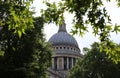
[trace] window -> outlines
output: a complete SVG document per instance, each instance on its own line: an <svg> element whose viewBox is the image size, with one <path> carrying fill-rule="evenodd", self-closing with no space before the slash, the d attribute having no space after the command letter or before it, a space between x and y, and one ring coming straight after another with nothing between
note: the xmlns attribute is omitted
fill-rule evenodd
<svg viewBox="0 0 120 78"><path fill-rule="evenodd" d="M62 47L59 48L62 49Z"/></svg>
<svg viewBox="0 0 120 78"><path fill-rule="evenodd" d="M66 48L69 50L69 47Z"/></svg>
<svg viewBox="0 0 120 78"><path fill-rule="evenodd" d="M66 47L63 48L66 49Z"/></svg>
<svg viewBox="0 0 120 78"><path fill-rule="evenodd" d="M75 47L74 50L75 52Z"/></svg>
<svg viewBox="0 0 120 78"><path fill-rule="evenodd" d="M64 57L64 70L67 70L67 57Z"/></svg>
<svg viewBox="0 0 120 78"><path fill-rule="evenodd" d="M55 57L54 60L54 70L57 70L57 57Z"/></svg>
<svg viewBox="0 0 120 78"><path fill-rule="evenodd" d="M58 47L55 48L58 49Z"/></svg>

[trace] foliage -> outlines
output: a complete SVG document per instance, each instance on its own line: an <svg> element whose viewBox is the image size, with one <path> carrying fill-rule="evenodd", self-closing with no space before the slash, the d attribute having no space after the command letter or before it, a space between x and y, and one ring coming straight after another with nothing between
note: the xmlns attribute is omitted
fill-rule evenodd
<svg viewBox="0 0 120 78"><path fill-rule="evenodd" d="M22 33L25 34L25 31L28 29L33 28L33 22L32 15L29 9L30 5L33 1L34 0L0 0L0 26L4 26L4 25L8 24L8 27L9 31L10 29L14 30L14 33L18 33L19 37L21 37Z"/></svg>
<svg viewBox="0 0 120 78"><path fill-rule="evenodd" d="M116 64L114 63L109 59L108 59L106 54L104 53L106 52L100 52L100 50L99 45L101 44L94 42L96 43L93 43L91 47L93 48L89 49L87 53L82 60L78 61L76 65L70 70L70 73L69 78L119 78L120 76L120 64Z"/></svg>
<svg viewBox="0 0 120 78"><path fill-rule="evenodd" d="M77 34L77 33L81 35L83 35L87 30L88 32L88 28L91 27L93 29L93 33L95 36L98 35L101 42L101 46L106 45L106 47L106 48L110 48L111 45L107 45L108 44L110 43L111 44L110 37L110 33L112 32L116 32L116 33L120 32L120 26L118 25L113 26L111 22L110 16L108 14L105 7L104 8L103 0L61 0L58 2L56 2L50 3L49 0L44 0L44 2L47 6L47 9L46 10L42 10L42 13L45 20L46 18L46 22L50 23L51 22L55 22L57 24L61 23L61 22L64 18L64 14L66 11L70 13L70 14L74 14L74 16L73 21L74 25L72 29L72 34ZM111 57L112 55L110 54L114 53L111 47L111 51L110 51L106 49L106 51L104 52L108 52L106 54L110 55L110 56L112 60L117 63L120 62L120 58L117 56L120 56L120 55L112 54L116 57ZM115 1L118 3L118 7L120 5L120 1L118 0ZM111 0L105 0L108 2L113 1Z"/></svg>
<svg viewBox="0 0 120 78"><path fill-rule="evenodd" d="M34 29L28 30L27 30L25 35L24 33L20 39L18 35L13 33L15 31L9 30L9 29L7 25L4 25L2 29L0 31L0 46L0 51L3 51L4 53L4 55L0 56L0 74L1 72L0 78L45 78L46 76L46 72L47 68L51 65L51 54L52 50L51 50L50 46L45 40L43 32L43 24L44 22L42 18L38 17L37 16L34 20Z"/></svg>

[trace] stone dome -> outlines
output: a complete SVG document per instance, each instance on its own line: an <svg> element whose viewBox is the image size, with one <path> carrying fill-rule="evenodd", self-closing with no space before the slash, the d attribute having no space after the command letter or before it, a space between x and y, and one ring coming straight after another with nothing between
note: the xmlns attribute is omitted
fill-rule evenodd
<svg viewBox="0 0 120 78"><path fill-rule="evenodd" d="M52 36L49 40L49 41L53 46L60 45L64 45L73 46L79 48L78 45L78 44L74 37L67 33L66 29L66 25L64 22L63 24L59 26L59 29L57 33Z"/></svg>

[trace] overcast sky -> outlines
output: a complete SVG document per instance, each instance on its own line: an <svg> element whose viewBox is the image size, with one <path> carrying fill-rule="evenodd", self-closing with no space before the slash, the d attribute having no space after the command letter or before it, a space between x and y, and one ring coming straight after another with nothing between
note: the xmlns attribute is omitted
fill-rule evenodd
<svg viewBox="0 0 120 78"><path fill-rule="evenodd" d="M95 37L92 33L92 29L89 29L89 32L87 33L82 37L78 35L76 35L74 36L78 43L80 49L82 50L83 47L90 47L90 46L93 42L98 41L98 37ZM106 6L107 10L111 17L113 25L116 23L120 24L120 8L117 7L115 2L111 2L109 3L105 3L105 8ZM53 24L48 24L50 25L45 25L44 30L45 35L46 33L46 39L48 40L53 34L57 33L58 29L58 27L57 26ZM46 8L45 5L42 4L42 0L35 0L32 6L34 6L35 7L36 15L37 16L41 15L40 14L40 9L43 8L45 9ZM68 13L65 13L65 21L68 33L70 33L72 26L72 21L73 15L69 15ZM114 32L112 35L111 33L111 39L115 41L116 43L120 43L120 34L119 32L117 36Z"/></svg>

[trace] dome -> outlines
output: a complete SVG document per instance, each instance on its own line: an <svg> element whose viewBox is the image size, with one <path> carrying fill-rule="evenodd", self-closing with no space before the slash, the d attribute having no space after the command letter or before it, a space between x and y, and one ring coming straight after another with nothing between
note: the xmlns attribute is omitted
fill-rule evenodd
<svg viewBox="0 0 120 78"><path fill-rule="evenodd" d="M51 42L52 44L53 45L68 45L78 47L78 45L75 39L69 34L65 32L59 32L55 34L49 39L50 44Z"/></svg>
<svg viewBox="0 0 120 78"><path fill-rule="evenodd" d="M58 45L66 45L73 46L78 48L78 46L77 42L74 37L67 33L66 28L65 22L64 24L60 25L59 28L58 32L52 36L49 40L49 41L53 46Z"/></svg>

